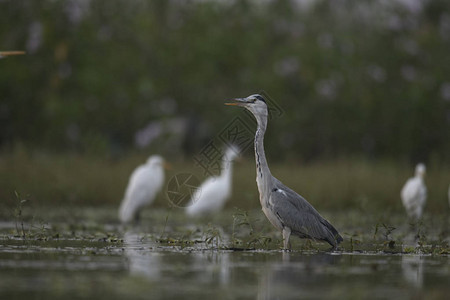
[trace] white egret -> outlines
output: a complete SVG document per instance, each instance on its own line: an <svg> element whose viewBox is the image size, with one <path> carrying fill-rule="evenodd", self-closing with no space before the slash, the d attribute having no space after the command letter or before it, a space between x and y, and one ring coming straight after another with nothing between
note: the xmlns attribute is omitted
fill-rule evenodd
<svg viewBox="0 0 450 300"><path fill-rule="evenodd" d="M160 156L154 155L149 157L146 163L136 168L130 177L127 188L119 209L119 219L124 223L128 223L134 220L138 220L140 211L144 207L151 204L162 187L164 182L164 159Z"/></svg>
<svg viewBox="0 0 450 300"><path fill-rule="evenodd" d="M232 146L227 148L222 160L221 176L213 176L206 179L200 187L196 189L191 199L190 204L186 209L186 213L191 216L199 216L217 212L221 210L230 196L232 188L232 167L233 161L239 154L239 148Z"/></svg>
<svg viewBox="0 0 450 300"><path fill-rule="evenodd" d="M301 196L272 176L268 166L265 154L263 141L268 119L268 111L266 103L264 99L261 95L256 94L245 98L240 98L234 99L236 102L226 104L244 107L252 113L256 119L257 123L257 128L254 142L256 166L256 179L259 192L262 209L268 219L278 230L282 231L284 244L284 248L288 249L290 234L294 234L302 238L306 238L328 242L334 249L343 240L336 229L325 219L320 215L314 207Z"/></svg>
<svg viewBox="0 0 450 300"><path fill-rule="evenodd" d="M408 217L416 221L422 217L423 210L426 203L427 193L427 189L424 182L424 178L426 171L426 166L422 163L418 163L415 169L415 176L408 179L401 191L401 196L402 202L406 210Z"/></svg>

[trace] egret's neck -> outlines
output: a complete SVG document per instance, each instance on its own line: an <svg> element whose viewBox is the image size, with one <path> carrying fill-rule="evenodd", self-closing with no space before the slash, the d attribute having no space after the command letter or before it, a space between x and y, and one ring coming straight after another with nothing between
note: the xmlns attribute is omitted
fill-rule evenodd
<svg viewBox="0 0 450 300"><path fill-rule="evenodd" d="M232 169L232 160L225 156L222 164L222 168L221 175L219 175L223 178L229 178L231 177Z"/></svg>
<svg viewBox="0 0 450 300"><path fill-rule="evenodd" d="M267 162L264 149L264 135L266 130L267 124L267 116L263 117L259 116L256 116L257 123L257 127L254 144L255 150L256 169L257 177L257 181L260 192L262 191L263 182L270 180L271 174Z"/></svg>

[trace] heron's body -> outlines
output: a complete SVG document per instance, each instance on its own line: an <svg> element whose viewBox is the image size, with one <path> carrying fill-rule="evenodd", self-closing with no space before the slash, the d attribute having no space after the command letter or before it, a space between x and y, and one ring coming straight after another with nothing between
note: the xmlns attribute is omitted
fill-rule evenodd
<svg viewBox="0 0 450 300"><path fill-rule="evenodd" d="M232 104L246 107L255 117L257 122L257 127L255 139L256 180L260 197L260 202L264 213L273 226L283 232L284 248L287 249L289 245L289 240L291 233L303 238L325 241L335 248L342 238L334 227L317 212L312 205L294 191L286 186L276 178L272 176L266 160L264 149L264 136L267 125L267 107L263 98L259 95L252 95L243 99L234 99L240 102Z"/></svg>
<svg viewBox="0 0 450 300"><path fill-rule="evenodd" d="M135 169L130 177L124 198L119 209L119 218L124 224L132 221L138 219L140 210L154 201L156 194L160 191L164 181L163 159L158 156L151 156L147 161L147 163L140 166Z"/></svg>
<svg viewBox="0 0 450 300"><path fill-rule="evenodd" d="M417 164L416 169L415 176L407 180L401 191L401 196L402 202L407 212L408 216L412 219L417 220L422 217L423 210L426 203L427 193L427 189L424 182L425 168L424 164Z"/></svg>
<svg viewBox="0 0 450 300"><path fill-rule="evenodd" d="M238 153L238 150L231 146L226 152L223 159L221 172L220 176L214 176L210 177L196 190L191 199L190 205L186 209L186 214L193 216L198 216L217 212L221 210L230 196L232 187L232 164L235 157Z"/></svg>

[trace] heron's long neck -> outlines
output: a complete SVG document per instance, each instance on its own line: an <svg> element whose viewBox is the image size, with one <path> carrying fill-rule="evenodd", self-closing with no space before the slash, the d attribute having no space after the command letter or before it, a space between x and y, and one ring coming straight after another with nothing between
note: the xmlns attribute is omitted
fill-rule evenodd
<svg viewBox="0 0 450 300"><path fill-rule="evenodd" d="M271 174L268 166L265 154L264 147L264 135L266 130L267 124L267 117L256 117L257 123L258 124L255 136L254 147L255 145L255 154L256 164L257 180L258 184L263 181L268 180Z"/></svg>

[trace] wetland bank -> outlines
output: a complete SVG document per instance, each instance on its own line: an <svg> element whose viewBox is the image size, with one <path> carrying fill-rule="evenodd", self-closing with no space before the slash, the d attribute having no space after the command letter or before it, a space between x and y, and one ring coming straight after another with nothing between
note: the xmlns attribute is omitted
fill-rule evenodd
<svg viewBox="0 0 450 300"><path fill-rule="evenodd" d="M123 227L117 220L117 207L37 207L25 202L19 215L13 210L9 218L3 209L0 227L0 295L2 299L94 298L103 299L131 297L137 299L182 298L216 298L223 299L246 298L268 299L329 298L334 299L389 298L408 299L413 298L444 299L449 292L450 260L448 242L448 215L438 215L428 218L412 233L408 224L404 224L402 214L366 214L361 211L333 212L333 218L340 227L344 240L337 251L329 252L328 245L292 239L293 252L281 251L281 238L268 223L260 210L227 209L213 218L196 220L188 219L182 210L157 208L145 210L140 225ZM418 239L412 236L418 234Z"/></svg>

